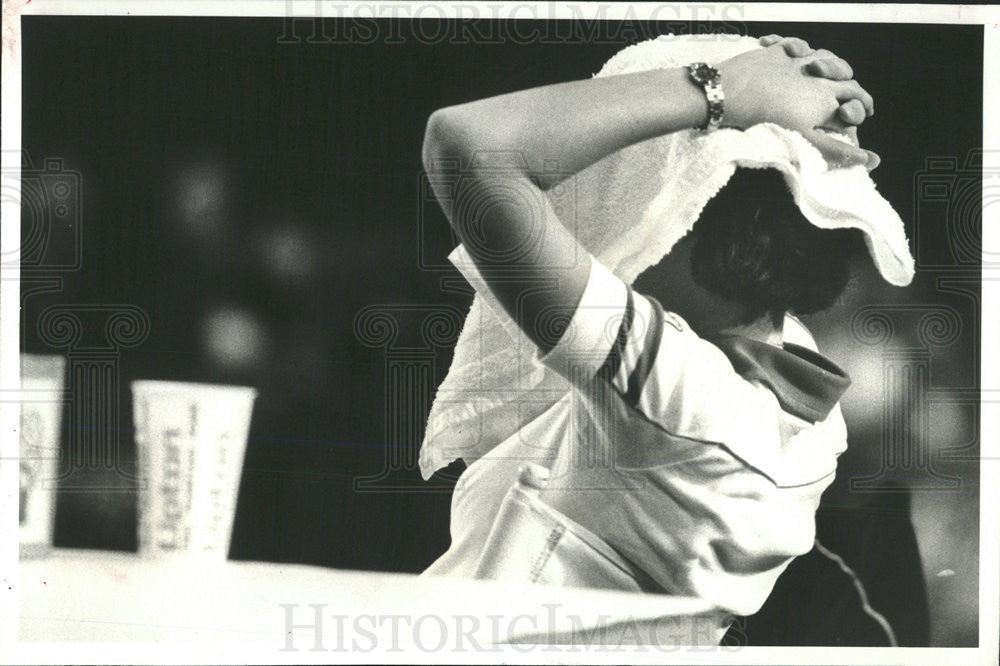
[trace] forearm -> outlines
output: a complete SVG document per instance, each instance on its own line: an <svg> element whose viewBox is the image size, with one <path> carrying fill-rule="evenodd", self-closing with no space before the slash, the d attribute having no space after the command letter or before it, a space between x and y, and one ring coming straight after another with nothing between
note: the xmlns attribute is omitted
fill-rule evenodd
<svg viewBox="0 0 1000 666"><path fill-rule="evenodd" d="M685 68L670 68L570 82L531 89L446 108L431 114L426 131L423 158L441 207L478 267L491 274L493 268L516 269L517 280L486 278L497 299L529 337L545 352L552 341L543 340L534 323L550 307L576 308L587 281L590 263L580 261L581 249L542 190L613 153L638 142L705 124L709 107L703 90L690 79ZM791 57L779 46L745 52L717 65L726 89L725 125L743 128L769 121L800 132L834 162L864 164L869 158L863 150L824 135L820 128L838 126L834 118L841 101L854 99L871 108L870 96L853 80L829 80L811 76L804 69L819 52L804 58Z"/></svg>
<svg viewBox="0 0 1000 666"><path fill-rule="evenodd" d="M508 165L545 189L559 179L552 175L552 165L563 177L577 172L606 156L629 145L657 136L703 124L707 116L707 104L704 93L688 77L686 69L676 68L576 81L535 88L441 109L432 115L428 123L424 147L425 165L439 158L458 158L465 167L474 155L498 151L512 153L519 157Z"/></svg>
<svg viewBox="0 0 1000 666"><path fill-rule="evenodd" d="M481 270L517 268L517 280L487 279L498 301L542 352L548 351L554 341L541 335L537 319L551 307L575 308L586 285L590 266L572 234L564 228L550 202L539 191L631 144L705 123L709 111L704 92L688 78L687 70L676 68L570 82L526 90L442 109L429 118L423 153L425 167L432 173L445 161L458 162L459 172L432 178L435 193L448 220Z"/></svg>

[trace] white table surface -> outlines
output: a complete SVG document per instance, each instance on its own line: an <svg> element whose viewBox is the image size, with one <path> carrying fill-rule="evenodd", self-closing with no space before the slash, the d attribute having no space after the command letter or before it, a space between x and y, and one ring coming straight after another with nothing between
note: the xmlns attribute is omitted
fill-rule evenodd
<svg viewBox="0 0 1000 666"><path fill-rule="evenodd" d="M262 655L287 656L289 644L302 657L314 657L318 608L321 649L336 652L398 650L486 646L500 642L565 644L582 641L626 644L654 642L660 645L714 644L721 636L703 602L683 598L592 590L557 588L399 574L337 570L301 565L247 562L204 562L185 558L147 560L131 553L57 549L45 559L21 561L17 577L19 634L22 649L32 643L119 643L173 645L235 644L256 646ZM287 636L288 623L306 625Z"/></svg>

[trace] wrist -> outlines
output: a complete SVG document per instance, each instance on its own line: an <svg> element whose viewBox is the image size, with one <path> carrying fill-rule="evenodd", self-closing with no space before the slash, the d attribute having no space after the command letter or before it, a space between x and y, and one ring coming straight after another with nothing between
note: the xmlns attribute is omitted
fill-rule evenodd
<svg viewBox="0 0 1000 666"><path fill-rule="evenodd" d="M706 131L718 129L724 124L725 108L725 95L723 90L721 73L715 68L703 62L695 62L688 65L686 69L690 78L702 91L705 99L706 107L706 121L698 127Z"/></svg>
<svg viewBox="0 0 1000 666"><path fill-rule="evenodd" d="M716 66L725 85L725 111L724 122L725 126L740 129L745 129L757 122L748 118L744 83L739 68L734 69L728 66L728 60Z"/></svg>
<svg viewBox="0 0 1000 666"><path fill-rule="evenodd" d="M649 90L652 94L649 105L642 104L649 114L649 129L645 136L638 137L639 140L704 126L708 123L708 106L704 89L692 79L686 67L681 66L652 70L639 74L650 78L640 87L644 90ZM634 96L630 96L630 102L638 101Z"/></svg>

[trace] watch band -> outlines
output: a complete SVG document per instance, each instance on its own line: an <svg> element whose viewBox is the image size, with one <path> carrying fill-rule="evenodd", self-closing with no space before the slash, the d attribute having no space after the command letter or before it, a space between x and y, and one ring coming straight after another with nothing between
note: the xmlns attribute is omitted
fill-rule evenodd
<svg viewBox="0 0 1000 666"><path fill-rule="evenodd" d="M705 93L708 104L708 116L707 123L699 129L708 131L716 129L722 125L724 106L724 95L721 83L721 74L713 67L703 62L696 62L686 66L692 80L700 85Z"/></svg>

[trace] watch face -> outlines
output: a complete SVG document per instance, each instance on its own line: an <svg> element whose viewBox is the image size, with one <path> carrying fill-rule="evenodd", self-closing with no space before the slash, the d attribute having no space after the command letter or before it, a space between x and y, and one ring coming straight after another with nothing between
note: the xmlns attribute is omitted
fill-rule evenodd
<svg viewBox="0 0 1000 666"><path fill-rule="evenodd" d="M700 81L708 82L714 79L718 76L718 71L714 68L704 63L700 63L692 72L695 77Z"/></svg>

